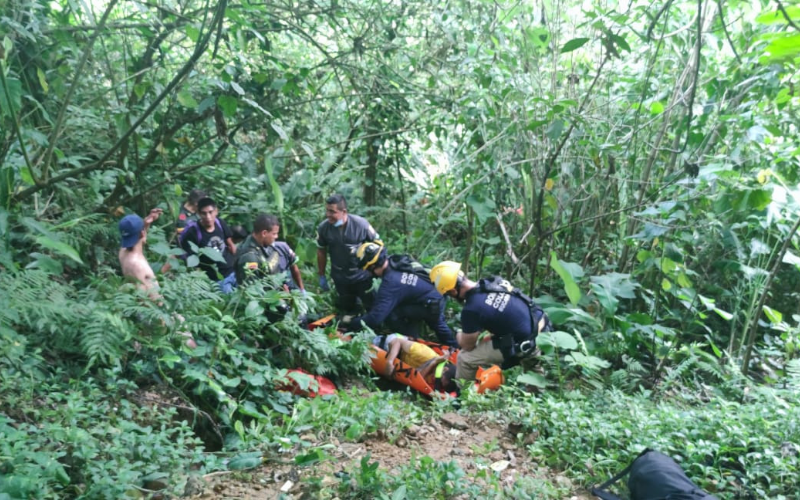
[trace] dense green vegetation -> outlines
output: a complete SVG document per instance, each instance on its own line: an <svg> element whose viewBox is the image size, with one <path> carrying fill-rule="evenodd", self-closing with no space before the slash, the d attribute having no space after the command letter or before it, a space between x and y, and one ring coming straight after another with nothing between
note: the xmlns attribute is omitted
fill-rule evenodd
<svg viewBox="0 0 800 500"><path fill-rule="evenodd" d="M295 2L156 2L4 0L0 15L0 498L137 497L148 493L154 480L179 495L190 476L230 468L247 469L290 451L300 465L324 459L324 452L300 438L308 430L351 442L385 428L391 436L454 403L417 401L403 394L347 389L331 400L305 400L275 389L293 378L304 388L309 379L285 371L295 366L342 381L369 380L365 341L346 343L287 321L271 324L260 311L289 300L297 313L331 311L330 295L287 293L251 287L223 297L206 278L175 258L171 225L188 190L205 187L220 203L223 218L247 226L258 211L282 216L282 237L297 251L307 283L316 283L314 233L328 193L343 192L353 212L368 217L393 252L409 252L428 265L443 259L460 260L470 275L501 274L539 299L560 331L542 338L544 374L514 369L503 391L484 397L466 393L459 411L520 423L519 446L584 487L605 478L647 445L678 455L692 478L721 497L793 497L799 489L800 285L800 161L798 71L800 60L800 6L795 2L670 0L661 3L343 0ZM510 489L484 470L479 481L466 481L459 466L418 458L399 476L365 460L337 485L315 484L315 495L341 498L490 496L559 498L568 493L541 480L520 481ZM119 277L117 220L123 213L145 213L155 205L167 210L148 235L147 256L155 268L170 260L175 270L159 277L163 301L157 304ZM179 332L191 331L200 347L188 351ZM459 305L448 306L454 323Z"/></svg>

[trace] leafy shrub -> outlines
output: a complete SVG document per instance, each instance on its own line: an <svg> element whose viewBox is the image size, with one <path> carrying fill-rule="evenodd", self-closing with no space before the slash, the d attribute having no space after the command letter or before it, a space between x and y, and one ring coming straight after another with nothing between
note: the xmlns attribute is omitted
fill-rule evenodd
<svg viewBox="0 0 800 500"><path fill-rule="evenodd" d="M587 483L599 482L621 469L645 447L657 449L677 458L689 475L704 489L722 494L742 494L759 496L793 495L800 487L800 460L795 443L800 442L799 409L796 393L760 389L743 404L716 396L707 404L697 405L695 400L651 402L649 392L630 397L618 391L602 392L586 396L572 392L562 399L550 395L507 398L515 402L504 412L510 420L522 423L526 431L538 433L538 439L529 446L530 453L556 468L569 470L569 474Z"/></svg>
<svg viewBox="0 0 800 500"><path fill-rule="evenodd" d="M143 487L146 480L167 477L173 493L181 485L175 474L186 475L190 469L205 466L210 458L203 453L202 444L185 421L177 422L175 408L142 407L132 400L131 385L111 377L104 384L92 379L82 381L68 380L23 388L25 394L13 394L14 407L0 406L0 493L16 498L57 498L75 496L115 498L124 496L132 490ZM6 386L7 395L12 389Z"/></svg>

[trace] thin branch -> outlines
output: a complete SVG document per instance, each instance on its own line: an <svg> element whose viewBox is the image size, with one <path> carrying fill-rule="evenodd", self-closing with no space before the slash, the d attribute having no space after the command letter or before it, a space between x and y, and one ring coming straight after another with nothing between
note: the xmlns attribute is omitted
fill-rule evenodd
<svg viewBox="0 0 800 500"><path fill-rule="evenodd" d="M794 28L795 30L800 31L800 27L797 26L792 20L785 9L780 0L775 0L777 4L779 9L790 26Z"/></svg>
<svg viewBox="0 0 800 500"><path fill-rule="evenodd" d="M5 97L10 115L11 120L16 137L17 136L24 159L30 175L35 185L39 185L39 181L36 176L29 157L26 146L22 137L14 107L14 105L9 92L9 88L5 76L5 61L0 62L0 83L2 83Z"/></svg>
<svg viewBox="0 0 800 500"><path fill-rule="evenodd" d="M513 250L512 245L509 238L507 230L504 224L500 215L496 213L496 219L498 223L507 246L507 254L511 259L516 266L519 262L519 260Z"/></svg>
<svg viewBox="0 0 800 500"><path fill-rule="evenodd" d="M673 0L668 0L657 13L655 17L652 21L647 30L646 37L649 41L651 38L652 32L656 24L665 11L671 6Z"/></svg>
<svg viewBox="0 0 800 500"><path fill-rule="evenodd" d="M746 376L748 373L751 356L759 321L768 296L771 285L776 275L791 242L800 225L800 219L799 217L791 229L776 257L775 262L765 283L757 306L755 310L749 327L746 342L746 348L741 368L742 374Z"/></svg>
<svg viewBox="0 0 800 500"><path fill-rule="evenodd" d="M726 38L733 52L735 57L741 66L742 61L732 41L725 22L724 14L722 5L721 0L717 0L722 28Z"/></svg>
<svg viewBox="0 0 800 500"><path fill-rule="evenodd" d="M691 125L694 117L693 110L693 106L698 85L699 70L701 62L702 30L702 11L703 5L702 0L698 0L697 31L697 40L695 48L695 64L691 91L688 104L686 127L686 136L683 146L680 151L681 154L686 150L691 134Z"/></svg>
<svg viewBox="0 0 800 500"><path fill-rule="evenodd" d="M82 74L85 66L91 53L94 43L102 32L106 22L118 0L111 0L100 21L97 28L90 38L85 49L81 59L75 71L74 77L68 87L68 91L63 99L58 115L48 142L48 147L45 153L37 164L42 164L45 171L44 177L47 178L46 171L57 141L61 133L64 119L72 97L77 87L78 80Z"/></svg>
<svg viewBox="0 0 800 500"><path fill-rule="evenodd" d="M196 63L202 56L214 31L215 24L224 20L224 13L218 9L207 31L199 41L191 57L160 94L128 130L98 161L83 167L77 168L53 177L45 183L27 188L16 194L16 200L22 200L43 189L66 179L87 173L101 168L104 164L155 110L161 103L175 88L192 69Z"/></svg>

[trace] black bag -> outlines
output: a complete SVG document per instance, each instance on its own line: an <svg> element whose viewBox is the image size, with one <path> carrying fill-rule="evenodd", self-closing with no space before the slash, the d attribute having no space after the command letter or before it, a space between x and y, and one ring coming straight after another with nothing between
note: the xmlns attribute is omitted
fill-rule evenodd
<svg viewBox="0 0 800 500"><path fill-rule="evenodd" d="M620 500L619 497L607 491L607 488L629 473L628 484L631 500L718 500L715 496L709 494L698 487L688 478L681 467L672 458L657 451L646 448L628 467L601 485L591 490L592 494L604 500Z"/></svg>

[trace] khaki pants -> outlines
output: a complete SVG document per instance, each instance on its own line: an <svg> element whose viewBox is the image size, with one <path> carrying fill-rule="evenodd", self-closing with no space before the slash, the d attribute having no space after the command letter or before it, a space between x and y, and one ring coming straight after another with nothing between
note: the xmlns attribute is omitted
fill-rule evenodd
<svg viewBox="0 0 800 500"><path fill-rule="evenodd" d="M469 351L461 350L458 355L455 378L458 379L474 380L479 367L487 368L493 365L502 365L503 360L503 356L500 350L493 348L491 340L479 342L473 350Z"/></svg>

